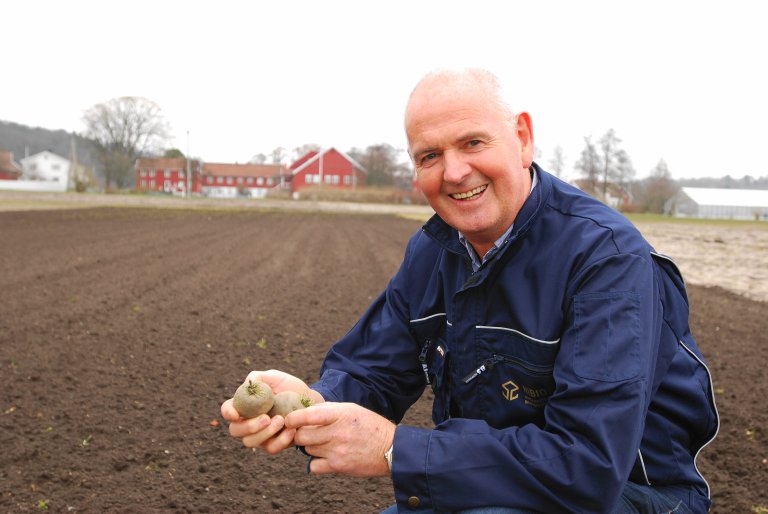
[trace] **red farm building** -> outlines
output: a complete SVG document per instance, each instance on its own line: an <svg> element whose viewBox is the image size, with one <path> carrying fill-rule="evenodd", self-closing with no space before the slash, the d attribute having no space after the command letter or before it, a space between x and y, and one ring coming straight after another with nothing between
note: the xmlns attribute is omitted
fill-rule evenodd
<svg viewBox="0 0 768 514"><path fill-rule="evenodd" d="M353 159L344 153L332 148L322 151L311 151L299 159L290 166L290 187L292 193L297 193L306 187L317 186L340 188L348 188L365 187L367 171Z"/></svg>
<svg viewBox="0 0 768 514"><path fill-rule="evenodd" d="M135 188L140 191L153 192L162 192L174 194L184 194L188 186L187 177L187 160L183 158L146 158L137 160L135 170ZM192 159L189 164L192 175L191 186L193 192L200 192L200 162Z"/></svg>
<svg viewBox="0 0 768 514"><path fill-rule="evenodd" d="M222 198L246 197L263 198L271 190L282 187L290 175L289 170L282 164L239 164L217 163L204 163L202 168L201 179L202 186L200 191L204 196Z"/></svg>

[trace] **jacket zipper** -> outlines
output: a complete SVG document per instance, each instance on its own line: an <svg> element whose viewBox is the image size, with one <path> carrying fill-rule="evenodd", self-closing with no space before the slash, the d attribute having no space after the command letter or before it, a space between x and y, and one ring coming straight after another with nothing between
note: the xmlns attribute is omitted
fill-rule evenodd
<svg viewBox="0 0 768 514"><path fill-rule="evenodd" d="M432 384L429 378L429 371L428 366L426 362L427 354L432 342L431 339L426 339L425 343L422 348L422 349L418 358L421 364L421 366L425 376L426 384L428 385Z"/></svg>
<svg viewBox="0 0 768 514"><path fill-rule="evenodd" d="M467 384L485 372L488 371L499 362L503 361L504 357L495 354L490 358L486 359L481 366L477 368L473 371L463 378L463 382Z"/></svg>
<svg viewBox="0 0 768 514"><path fill-rule="evenodd" d="M493 356L485 360L482 365L463 378L463 382L467 384L469 383L480 375L488 371L500 362L508 362L526 370L533 374L542 375L549 375L553 368L548 368L533 366L515 358L497 354L493 354Z"/></svg>

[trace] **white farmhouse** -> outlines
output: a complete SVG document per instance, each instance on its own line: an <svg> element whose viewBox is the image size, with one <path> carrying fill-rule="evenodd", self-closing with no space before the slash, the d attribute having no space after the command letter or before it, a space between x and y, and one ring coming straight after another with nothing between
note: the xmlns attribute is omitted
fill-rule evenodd
<svg viewBox="0 0 768 514"><path fill-rule="evenodd" d="M672 215L678 217L739 219L750 220L768 220L768 190L739 189L707 188L683 187L674 197L667 202L665 210Z"/></svg>
<svg viewBox="0 0 768 514"><path fill-rule="evenodd" d="M31 180L63 183L65 188L69 178L70 165L70 161L50 151L46 150L21 159L22 174L24 180Z"/></svg>

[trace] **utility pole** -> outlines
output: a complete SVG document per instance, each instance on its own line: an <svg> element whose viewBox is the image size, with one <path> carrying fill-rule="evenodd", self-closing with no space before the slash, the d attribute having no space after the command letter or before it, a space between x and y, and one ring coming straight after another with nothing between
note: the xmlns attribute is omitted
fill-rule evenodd
<svg viewBox="0 0 768 514"><path fill-rule="evenodd" d="M68 175L68 189L73 186L77 189L77 184L80 179L77 158L76 145L74 133L70 136L70 163Z"/></svg>

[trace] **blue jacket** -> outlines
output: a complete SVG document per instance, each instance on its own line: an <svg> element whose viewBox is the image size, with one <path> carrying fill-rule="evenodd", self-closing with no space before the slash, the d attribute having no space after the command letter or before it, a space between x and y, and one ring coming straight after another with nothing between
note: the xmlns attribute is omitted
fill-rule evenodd
<svg viewBox="0 0 768 514"><path fill-rule="evenodd" d="M327 400L356 402L398 422L429 384L434 392L433 430L399 425L395 434L392 475L397 503L407 512L410 497L419 498L419 508L449 511L487 505L510 506L542 512L607 512L617 501L625 482L685 486L701 497L696 510L709 508L709 488L694 464L698 451L715 437L718 426L710 375L689 329L687 297L681 275L670 260L656 253L626 217L534 166L540 180L525 203L500 251L473 274L469 257L456 232L436 216L411 238L399 271L350 332L332 347L323 364L320 381L312 386Z"/></svg>

